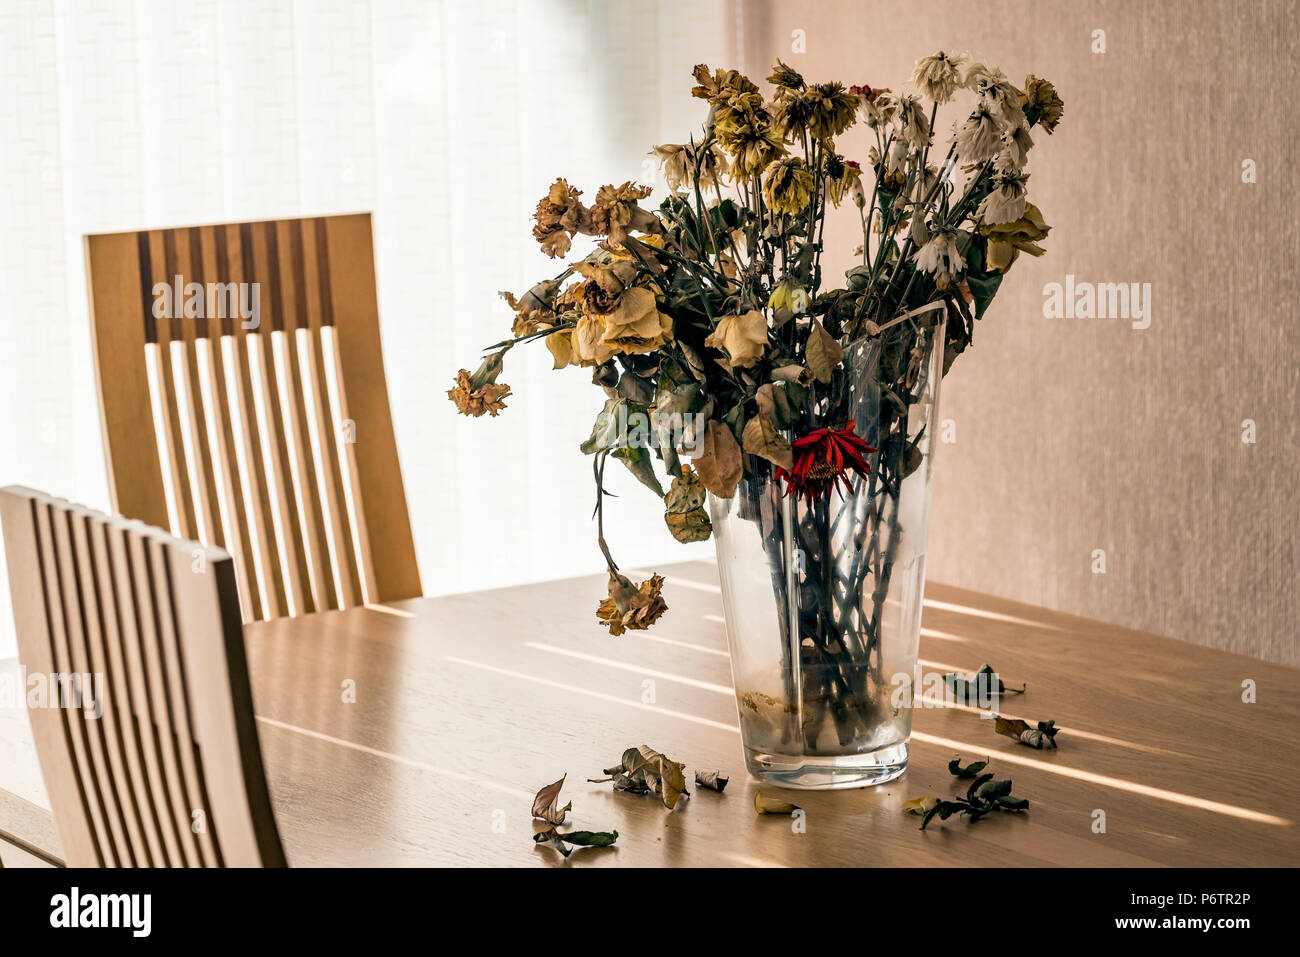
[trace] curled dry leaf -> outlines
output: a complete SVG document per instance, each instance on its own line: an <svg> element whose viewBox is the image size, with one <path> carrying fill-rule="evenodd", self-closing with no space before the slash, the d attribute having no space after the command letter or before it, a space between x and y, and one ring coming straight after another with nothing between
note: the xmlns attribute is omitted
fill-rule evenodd
<svg viewBox="0 0 1300 957"><path fill-rule="evenodd" d="M603 769L608 778L587 779L594 783L612 782L615 790L642 794L657 793L667 809L674 809L681 795L687 793L683 764L674 761L646 745L625 750L619 765Z"/></svg>
<svg viewBox="0 0 1300 957"><path fill-rule="evenodd" d="M989 761L975 761L963 768L959 757L954 759L949 763L948 768L951 774L959 779L972 779L978 776L988 765Z"/></svg>
<svg viewBox="0 0 1300 957"><path fill-rule="evenodd" d="M727 776L722 775L721 771L704 771L697 769L695 772L695 783L699 787L718 792L722 792L725 788L729 780Z"/></svg>
<svg viewBox="0 0 1300 957"><path fill-rule="evenodd" d="M939 805L939 799L932 797L919 797L907 801L903 803L902 808L905 813L923 816Z"/></svg>
<svg viewBox="0 0 1300 957"><path fill-rule="evenodd" d="M1059 730L1055 725L1054 720L1040 721L1034 726L1020 718L1010 719L1000 716L995 716L995 731L1000 734L1017 739L1021 743L1033 748L1043 750L1052 750L1057 748L1055 737Z"/></svg>
<svg viewBox="0 0 1300 957"><path fill-rule="evenodd" d="M766 796L760 791L755 791L755 808L757 813L773 815L787 815L800 810L798 806L780 799Z"/></svg>
<svg viewBox="0 0 1300 957"><path fill-rule="evenodd" d="M571 801L562 808L558 807L559 794L567 777L567 774L559 780L540 789L535 796L532 808L532 814L533 818L547 821L550 825L558 825L564 822L566 814L572 807Z"/></svg>
<svg viewBox="0 0 1300 957"><path fill-rule="evenodd" d="M550 846L566 858L573 852L565 845L573 845L577 847L605 847L612 846L619 836L617 831L603 832L580 831L560 832L553 826L549 826L533 834L535 844Z"/></svg>
<svg viewBox="0 0 1300 957"><path fill-rule="evenodd" d="M943 675L943 679L959 703L973 704L988 701L993 695L1024 694L1027 686L1023 685L1018 689L1010 688L1005 685L998 674L989 664L985 664L979 671L972 674L952 673Z"/></svg>
<svg viewBox="0 0 1300 957"><path fill-rule="evenodd" d="M818 321L813 319L806 346L806 358L808 368L816 380L824 384L829 383L834 369L839 365L843 358L843 350L838 341Z"/></svg>
<svg viewBox="0 0 1300 957"><path fill-rule="evenodd" d="M741 450L729 426L711 418L707 423L702 441L701 452L692 459L695 470L706 489L721 498L731 498L743 473Z"/></svg>

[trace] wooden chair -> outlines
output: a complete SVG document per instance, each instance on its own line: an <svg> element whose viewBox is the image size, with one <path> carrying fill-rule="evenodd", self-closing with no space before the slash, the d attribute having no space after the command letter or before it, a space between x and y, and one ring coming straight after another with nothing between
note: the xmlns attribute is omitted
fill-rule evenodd
<svg viewBox="0 0 1300 957"><path fill-rule="evenodd" d="M370 216L357 214L86 236L89 289L103 430L114 509L124 515L230 551L234 555L243 618L249 621L419 596L421 589L390 414L381 350Z"/></svg>
<svg viewBox="0 0 1300 957"><path fill-rule="evenodd" d="M29 710L33 734L64 852L69 866L286 866L276 827L261 759L246 665L233 562L226 551L183 541L141 523L97 513L22 487L0 488L0 507L21 660L31 681L49 681L45 706Z"/></svg>

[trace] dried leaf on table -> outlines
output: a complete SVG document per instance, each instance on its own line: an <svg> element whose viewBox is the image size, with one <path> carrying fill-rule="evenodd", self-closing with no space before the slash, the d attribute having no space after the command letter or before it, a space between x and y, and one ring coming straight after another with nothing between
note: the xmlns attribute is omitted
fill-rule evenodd
<svg viewBox="0 0 1300 957"><path fill-rule="evenodd" d="M953 759L948 766L950 773L959 779L972 779L978 776L988 765L989 761L976 761L965 767L961 766L960 757Z"/></svg>
<svg viewBox="0 0 1300 957"><path fill-rule="evenodd" d="M722 792L725 788L729 780L727 776L722 775L721 771L704 771L696 769L695 774L695 783L699 787L718 792Z"/></svg>
<svg viewBox="0 0 1300 957"><path fill-rule="evenodd" d="M615 790L641 794L652 793L658 794L666 808L673 809L682 794L687 793L683 764L673 761L665 755L643 744L642 746L625 750L619 765L603 769L608 778L588 780L594 783L612 782Z"/></svg>
<svg viewBox="0 0 1300 957"><path fill-rule="evenodd" d="M924 815L939 804L939 799L932 797L919 797L904 802L902 808L905 813L917 815Z"/></svg>
<svg viewBox="0 0 1300 957"><path fill-rule="evenodd" d="M533 834L535 844L550 846L567 858L572 852L567 845L578 847L605 847L612 846L619 836L617 831L605 832L579 831L559 832L553 825Z"/></svg>
<svg viewBox="0 0 1300 957"><path fill-rule="evenodd" d="M1040 721L1034 726L1020 718L1010 719L997 715L994 720L996 733L1017 739L1023 744L1036 749L1048 750L1057 749L1055 737L1060 729L1056 728L1054 720Z"/></svg>
<svg viewBox="0 0 1300 957"><path fill-rule="evenodd" d="M571 801L562 808L558 807L559 794L567 777L567 774L559 780L540 789L535 796L532 808L532 818L544 820L553 825L558 825L564 822L566 814L572 807Z"/></svg>
<svg viewBox="0 0 1300 957"><path fill-rule="evenodd" d="M781 815L787 815L800 810L798 806L780 799L766 796L760 791L755 791L755 808L758 814Z"/></svg>
<svg viewBox="0 0 1300 957"><path fill-rule="evenodd" d="M951 673L942 677L958 702L967 704L987 701L995 694L1023 694L1027 688L1024 684L1018 689L1007 687L989 664L985 664L979 671L973 674Z"/></svg>

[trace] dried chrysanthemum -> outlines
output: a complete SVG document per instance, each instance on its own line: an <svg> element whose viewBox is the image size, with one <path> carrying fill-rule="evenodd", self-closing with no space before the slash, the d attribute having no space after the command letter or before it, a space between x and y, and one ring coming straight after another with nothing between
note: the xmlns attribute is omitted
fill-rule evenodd
<svg viewBox="0 0 1300 957"><path fill-rule="evenodd" d="M713 103L737 94L758 93L758 87L744 75L734 70L724 70L720 68L711 73L707 65L699 64L691 71L698 84L691 92L693 97L705 99Z"/></svg>
<svg viewBox="0 0 1300 957"><path fill-rule="evenodd" d="M1063 114L1063 104L1053 84L1046 80L1029 75L1025 81L1025 115L1031 125L1036 122L1050 135L1058 124Z"/></svg>
<svg viewBox="0 0 1300 957"><path fill-rule="evenodd" d="M538 204L534 217L536 224L533 230L534 237L540 244L543 251L552 258L566 255L570 249L572 237L577 233L589 231L591 224L590 213L579 200L581 191L569 186L563 178L558 178Z"/></svg>
<svg viewBox="0 0 1300 957"><path fill-rule="evenodd" d="M611 242L621 245L630 231L657 232L661 227L657 218L650 212L641 208L637 203L651 194L652 188L638 185L629 181L619 186L606 185L599 188L594 205L590 209L591 227L595 234L608 236Z"/></svg>
<svg viewBox="0 0 1300 957"><path fill-rule="evenodd" d="M767 318L755 309L740 315L726 315L720 318L716 327L705 340L705 345L711 348L724 349L729 357L728 364L733 367L750 367L763 355L768 343Z"/></svg>
<svg viewBox="0 0 1300 957"><path fill-rule="evenodd" d="M840 82L814 84L806 93L812 107L808 125L809 130L818 140L827 141L845 131L853 124L860 97L849 92Z"/></svg>
<svg viewBox="0 0 1300 957"><path fill-rule="evenodd" d="M996 186L981 203L976 212L977 219L984 225L993 225L1017 221L1024 215L1026 206L1026 184L1028 174L995 177Z"/></svg>
<svg viewBox="0 0 1300 957"><path fill-rule="evenodd" d="M950 54L940 51L934 55L921 58L916 61L912 79L925 97L941 105L949 101L961 84L960 65L966 60L963 54Z"/></svg>
<svg viewBox="0 0 1300 957"><path fill-rule="evenodd" d="M1011 130L1005 131L1002 135L1003 146L995 158L994 173L1001 175L1019 173L1027 161L1029 151L1033 145L1028 126L1023 125Z"/></svg>
<svg viewBox="0 0 1300 957"><path fill-rule="evenodd" d="M865 207L865 196L862 185L860 164L854 161L839 160L837 167L828 162L826 170L827 176L826 185L828 198L837 207L847 194L859 208Z"/></svg>
<svg viewBox="0 0 1300 957"><path fill-rule="evenodd" d="M626 576L612 570L609 574L609 595L598 604L597 616L601 623L608 628L611 636L619 636L627 630L646 630L665 613L668 607L661 594L664 578L656 573L636 587Z"/></svg>
<svg viewBox="0 0 1300 957"><path fill-rule="evenodd" d="M785 153L780 132L774 127L772 116L757 94L736 95L717 107L715 114L715 133L720 144L732 156L734 176L748 179L760 172L770 163Z"/></svg>
<svg viewBox="0 0 1300 957"><path fill-rule="evenodd" d="M983 163L995 155L1001 145L1001 129L997 119L989 105L982 101L955 133L955 139L957 155L965 162L975 164Z"/></svg>
<svg viewBox="0 0 1300 957"><path fill-rule="evenodd" d="M455 379L457 385L447 393L461 414L480 418L485 413L495 417L506 407L502 400L511 395L510 386L492 381L476 382L477 374L472 377L466 369L460 369Z"/></svg>
<svg viewBox="0 0 1300 957"><path fill-rule="evenodd" d="M788 157L770 165L763 179L763 196L772 211L793 216L803 213L811 199L815 183L813 175L800 157Z"/></svg>
<svg viewBox="0 0 1300 957"><path fill-rule="evenodd" d="M1024 124L1026 120L1022 109L1020 92L1009 82L1001 70L989 67L981 63L976 63L968 70L965 80L965 86L978 94L982 102L986 104L1004 125L1012 127Z"/></svg>
<svg viewBox="0 0 1300 957"><path fill-rule="evenodd" d="M936 287L941 290L949 288L953 278L964 268L965 264L957 246L957 232L953 230L943 230L934 234L916 253L916 268L922 272L934 274Z"/></svg>
<svg viewBox="0 0 1300 957"><path fill-rule="evenodd" d="M778 59L777 63L767 81L777 87L776 97L780 98L789 91L795 91L804 89L806 85L802 75Z"/></svg>

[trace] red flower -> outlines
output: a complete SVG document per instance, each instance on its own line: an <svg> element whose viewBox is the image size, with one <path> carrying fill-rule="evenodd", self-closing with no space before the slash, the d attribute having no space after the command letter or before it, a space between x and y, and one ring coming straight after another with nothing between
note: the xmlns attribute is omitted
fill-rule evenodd
<svg viewBox="0 0 1300 957"><path fill-rule="evenodd" d="M810 502L829 495L830 491L843 483L842 495L851 490L850 471L864 477L870 473L870 468L863 456L878 451L854 433L855 422L849 421L843 429L822 428L807 434L792 443L793 467L789 473L778 467L776 471L777 478L785 482L787 494L804 497Z"/></svg>

